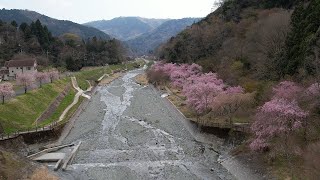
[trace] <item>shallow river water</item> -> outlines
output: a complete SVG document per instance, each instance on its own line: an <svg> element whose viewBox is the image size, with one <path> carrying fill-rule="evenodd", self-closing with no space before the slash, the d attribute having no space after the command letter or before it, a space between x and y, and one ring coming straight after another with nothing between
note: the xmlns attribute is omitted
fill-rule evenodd
<svg viewBox="0 0 320 180"><path fill-rule="evenodd" d="M143 72L143 70L135 70L129 72L122 77L114 81L109 85L99 87L86 108L77 119L74 127L66 138L63 143L75 143L81 141L82 143L73 163L61 177L63 179L179 179L183 180L194 179L235 179L217 160L219 155L214 150L221 145L221 140L212 137L211 141L214 144L203 143L199 142L192 131L193 127L186 123L184 117L175 110L172 106L165 98L161 98L161 94L152 87L144 87L135 83L134 78L138 74Z"/></svg>

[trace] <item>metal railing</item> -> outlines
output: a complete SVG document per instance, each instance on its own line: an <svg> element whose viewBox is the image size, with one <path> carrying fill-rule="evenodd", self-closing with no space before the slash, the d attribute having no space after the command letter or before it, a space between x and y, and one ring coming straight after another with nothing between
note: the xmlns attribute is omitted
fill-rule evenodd
<svg viewBox="0 0 320 180"><path fill-rule="evenodd" d="M42 126L43 127L28 128L24 130L17 131L9 133L6 133L0 134L0 141L5 140L12 139L17 137L21 135L31 134L36 133L50 131L54 130L54 129L62 124L55 122L51 123L53 124Z"/></svg>

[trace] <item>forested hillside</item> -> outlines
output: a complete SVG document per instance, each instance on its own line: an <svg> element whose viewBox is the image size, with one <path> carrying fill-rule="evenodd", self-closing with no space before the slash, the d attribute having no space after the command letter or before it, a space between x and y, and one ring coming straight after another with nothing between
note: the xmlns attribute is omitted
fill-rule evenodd
<svg viewBox="0 0 320 180"><path fill-rule="evenodd" d="M159 56L173 62L197 62L202 65L208 70L212 70L217 72L227 80L233 83L241 83L243 77L248 77L257 80L278 80L289 75L300 79L310 75L315 75L314 61L318 51L315 47L319 38L319 25L317 5L318 1L313 1L303 4L296 4L295 10L286 8L291 7L294 1L279 1L264 3L256 3L252 0L250 1L242 0L240 1L228 1L216 11L197 24L182 32L159 49Z"/></svg>
<svg viewBox="0 0 320 180"><path fill-rule="evenodd" d="M87 38L91 38L95 36L96 37L104 39L111 39L108 35L97 29L78 24L70 21L60 20L54 19L36 12L27 10L18 10L14 9L12 10L0 9L0 20L7 22L15 21L19 24L23 23L27 23L29 24L33 21L40 20L42 24L47 26L47 28L51 31L54 36L58 36L62 35L66 33L71 33L76 34L82 38L86 39Z"/></svg>
<svg viewBox="0 0 320 180"><path fill-rule="evenodd" d="M121 62L124 58L124 50L121 45L117 40L103 40L96 37L90 38L84 40L79 36L75 34L67 33L59 37L53 36L46 26L45 26L38 20L34 22L19 24L15 21L8 23L0 21L0 66L4 65L4 62L13 58L19 58L21 56L32 56L37 58L39 65L44 67L51 66L66 68L70 70L78 70L83 66L90 66L103 65L107 63L112 64Z"/></svg>
<svg viewBox="0 0 320 180"><path fill-rule="evenodd" d="M198 22L201 18L185 18L183 19L169 20L165 22L155 29L149 32L143 34L131 40L128 40L127 42L135 54L140 55L152 54L154 51L160 44L165 42L173 36L177 35L177 33L178 33L194 23Z"/></svg>
<svg viewBox="0 0 320 180"><path fill-rule="evenodd" d="M167 21L167 19L149 19L137 17L120 17L110 20L105 20L89 22L84 24L85 25L97 28L113 37L118 39L124 41L135 38L136 37L145 33L147 33L153 30L159 26L163 23Z"/></svg>
<svg viewBox="0 0 320 180"><path fill-rule="evenodd" d="M198 23L181 32L159 48L157 52L158 56L170 64L158 63L149 71L149 80L159 84L165 84L169 82L187 101L179 104L187 105L196 112L197 120L201 117L203 121L217 121L231 114L229 121L244 122L249 123L251 128L251 134L246 143L240 148L239 152L257 151L263 155L279 179L318 179L320 170L317 162L320 156L320 125L319 121L320 115L319 107L320 87L319 79L320 75L320 64L319 60L320 46L320 0L299 1L293 0L223 0L217 10ZM245 97L244 92L254 96L252 106L243 108ZM198 66L191 63L202 65L197 68L205 72L193 71ZM222 83L226 84L224 88L219 87ZM200 104L203 111L199 111ZM241 112L237 112L240 108Z"/></svg>

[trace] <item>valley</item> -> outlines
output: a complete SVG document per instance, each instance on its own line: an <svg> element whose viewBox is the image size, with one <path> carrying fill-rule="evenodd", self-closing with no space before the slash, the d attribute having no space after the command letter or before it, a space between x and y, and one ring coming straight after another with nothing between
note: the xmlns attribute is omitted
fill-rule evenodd
<svg viewBox="0 0 320 180"><path fill-rule="evenodd" d="M296 180L305 179L315 180L320 178L320 153L320 70L320 0L249 0L175 1L160 0L148 1L144 0L132 2L128 0L109 2L96 0L86 1L64 0L18 2L18 0L0 1L0 179L29 179L33 180L54 179L221 179L259 180L270 179Z"/></svg>

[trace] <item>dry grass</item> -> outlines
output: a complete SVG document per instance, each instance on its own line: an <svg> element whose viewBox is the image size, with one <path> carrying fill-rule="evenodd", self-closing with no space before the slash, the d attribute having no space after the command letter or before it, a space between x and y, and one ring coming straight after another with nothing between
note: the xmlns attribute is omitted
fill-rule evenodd
<svg viewBox="0 0 320 180"><path fill-rule="evenodd" d="M123 75L122 73L116 73L108 77L103 78L100 82L99 84L101 85L105 85L109 84L109 83Z"/></svg>
<svg viewBox="0 0 320 180"><path fill-rule="evenodd" d="M43 167L41 168L39 168L34 171L30 179L31 180L58 180L59 178L53 175L49 172L47 168Z"/></svg>
<svg viewBox="0 0 320 180"><path fill-rule="evenodd" d="M136 75L135 79L138 84L143 85L148 85L148 80L146 74L141 74L137 76Z"/></svg>
<svg viewBox="0 0 320 180"><path fill-rule="evenodd" d="M41 167L37 164L30 160L22 156L9 152L0 149L0 179L14 180L17 179L38 180L58 180L59 178L51 174L46 167Z"/></svg>

